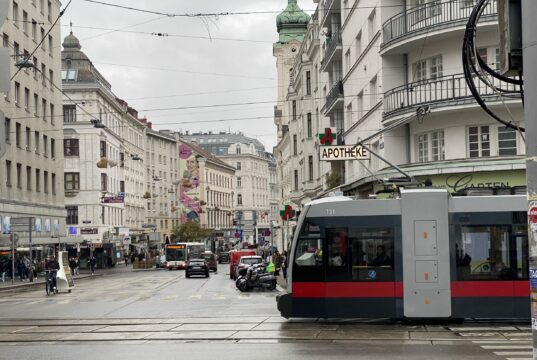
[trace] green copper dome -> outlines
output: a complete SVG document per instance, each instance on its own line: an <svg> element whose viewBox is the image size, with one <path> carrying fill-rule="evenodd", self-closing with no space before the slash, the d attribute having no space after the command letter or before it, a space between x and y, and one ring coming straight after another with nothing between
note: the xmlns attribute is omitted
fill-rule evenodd
<svg viewBox="0 0 537 360"><path fill-rule="evenodd" d="M305 29L310 19L310 16L300 9L297 4L297 0L288 0L288 5L286 9L282 13L278 15L276 20L278 33L282 28L289 27L301 27Z"/></svg>
<svg viewBox="0 0 537 360"><path fill-rule="evenodd" d="M282 13L278 15L276 20L277 30L280 35L279 43L285 43L291 40L295 39L301 42L303 39L306 32L307 26L310 20L310 16L303 11L297 4L297 0L288 0L288 6Z"/></svg>

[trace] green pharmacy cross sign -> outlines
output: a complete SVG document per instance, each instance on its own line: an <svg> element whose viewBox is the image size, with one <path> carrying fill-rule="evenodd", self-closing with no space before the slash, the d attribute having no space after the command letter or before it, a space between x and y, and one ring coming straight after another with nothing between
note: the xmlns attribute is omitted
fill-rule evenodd
<svg viewBox="0 0 537 360"><path fill-rule="evenodd" d="M296 212L290 205L286 205L283 211L282 209L280 212L281 219L284 221L288 221L291 220L295 217L296 213Z"/></svg>
<svg viewBox="0 0 537 360"><path fill-rule="evenodd" d="M332 145L333 142L336 138L336 134L333 133L331 128L325 128L325 130L323 134L319 134L320 141L321 145Z"/></svg>

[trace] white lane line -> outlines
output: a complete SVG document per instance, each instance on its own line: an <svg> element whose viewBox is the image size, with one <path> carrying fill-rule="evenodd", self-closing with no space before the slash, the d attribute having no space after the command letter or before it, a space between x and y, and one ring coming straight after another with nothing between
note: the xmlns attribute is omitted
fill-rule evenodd
<svg viewBox="0 0 537 360"><path fill-rule="evenodd" d="M525 340L509 340L505 339L507 340L476 340L472 341L472 343L479 344L532 344L532 340L528 339L529 340L523 339Z"/></svg>
<svg viewBox="0 0 537 360"><path fill-rule="evenodd" d="M530 351L499 351L497 352L492 352L496 355L501 356L532 356L534 352Z"/></svg>
<svg viewBox="0 0 537 360"><path fill-rule="evenodd" d="M482 345L481 347L484 349L491 350L495 349L500 350L507 350L511 349L518 350L526 350L531 349L534 347L531 345Z"/></svg>
<svg viewBox="0 0 537 360"><path fill-rule="evenodd" d="M519 330L515 327L510 326L508 327L449 327L450 330L454 332L464 332L471 331L475 332L494 331L514 331Z"/></svg>
<svg viewBox="0 0 537 360"><path fill-rule="evenodd" d="M523 357L525 358L516 357L518 358L506 358L506 360L533 360L533 358L531 357L527 358Z"/></svg>
<svg viewBox="0 0 537 360"><path fill-rule="evenodd" d="M191 299L201 299L201 295L197 294L199 295L192 295L188 297Z"/></svg>

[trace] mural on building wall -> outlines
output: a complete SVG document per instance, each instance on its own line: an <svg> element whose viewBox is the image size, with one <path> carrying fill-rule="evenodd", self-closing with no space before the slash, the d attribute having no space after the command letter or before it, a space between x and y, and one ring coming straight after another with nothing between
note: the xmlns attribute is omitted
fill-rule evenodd
<svg viewBox="0 0 537 360"><path fill-rule="evenodd" d="M189 220L199 220L201 211L200 200L200 175L199 164L196 155L188 145L182 144L179 149L179 169L182 177L180 180L180 194L179 198L180 208L180 217L181 223L185 223Z"/></svg>

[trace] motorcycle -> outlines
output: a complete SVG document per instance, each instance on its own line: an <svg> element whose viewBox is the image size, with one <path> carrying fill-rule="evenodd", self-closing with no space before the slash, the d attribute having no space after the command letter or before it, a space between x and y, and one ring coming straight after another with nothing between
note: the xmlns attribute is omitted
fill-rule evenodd
<svg viewBox="0 0 537 360"><path fill-rule="evenodd" d="M259 264L255 264L250 266L247 270L245 275L238 278L236 282L236 286L241 292L245 292L250 290L254 288L260 288L272 290L276 290L277 281L275 276L271 273L265 272L264 266L259 266Z"/></svg>

